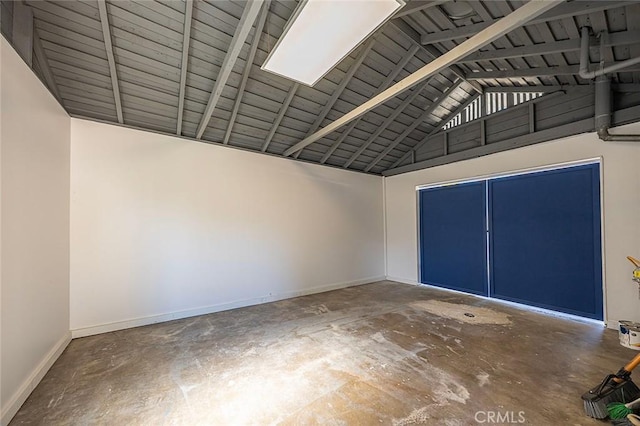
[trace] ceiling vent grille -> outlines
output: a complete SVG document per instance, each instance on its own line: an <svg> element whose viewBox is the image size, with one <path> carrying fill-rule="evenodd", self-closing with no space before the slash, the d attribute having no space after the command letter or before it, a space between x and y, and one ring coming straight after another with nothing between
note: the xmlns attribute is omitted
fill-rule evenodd
<svg viewBox="0 0 640 426"><path fill-rule="evenodd" d="M543 92L514 92L510 93L490 92L478 97L471 103L447 122L442 128L445 131L481 118L483 116L489 115L532 100L542 96Z"/></svg>

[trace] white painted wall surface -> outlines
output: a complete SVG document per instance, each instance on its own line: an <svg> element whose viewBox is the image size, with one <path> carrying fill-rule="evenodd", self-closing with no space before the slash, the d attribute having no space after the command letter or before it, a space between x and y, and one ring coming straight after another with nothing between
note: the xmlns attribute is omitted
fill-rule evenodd
<svg viewBox="0 0 640 426"><path fill-rule="evenodd" d="M609 327L617 328L617 321L621 319L640 321L640 305L638 285L631 281L632 265L626 259L627 254L640 258L640 161L640 143L602 142L593 134L585 134L455 163L385 178L385 206L387 237L387 274L389 279L416 284L418 277L416 186L476 177L598 157L602 157L603 180L601 184L603 191L605 284L606 288L606 317ZM615 129L611 133L640 133L640 122Z"/></svg>
<svg viewBox="0 0 640 426"><path fill-rule="evenodd" d="M5 40L1 36L1 129L0 133L1 181L1 388L2 423L7 423L69 341L69 194L70 118Z"/></svg>
<svg viewBox="0 0 640 426"><path fill-rule="evenodd" d="M314 165L119 127L72 118L71 193L71 328L76 336L262 302L384 278L384 250L382 178Z"/></svg>

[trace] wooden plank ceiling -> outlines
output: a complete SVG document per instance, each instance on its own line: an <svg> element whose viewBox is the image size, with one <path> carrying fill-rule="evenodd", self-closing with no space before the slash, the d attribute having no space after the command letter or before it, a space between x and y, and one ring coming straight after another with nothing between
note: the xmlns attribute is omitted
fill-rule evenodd
<svg viewBox="0 0 640 426"><path fill-rule="evenodd" d="M257 18L251 19L245 39L238 35L250 2L220 0L105 0L52 1L26 0L34 12L35 46L41 45L46 65L40 57L35 68L72 116L101 120L196 139L199 125L204 122L201 141L279 155L316 130L322 128L525 3L521 1L468 1L474 14L464 19L452 19L444 1L408 1L404 9L334 68L314 88L300 85L260 69L298 3L290 0L266 1ZM575 0L558 6L425 81L293 155L300 160L380 174L394 164L421 141L438 130L479 92L494 87L523 87L523 91L534 91L541 86L574 86L591 84L578 76L580 27L590 26L595 34L603 32L618 36L606 38L605 59L607 64L640 55L640 1L591 1ZM617 83L640 83L640 73L633 69L613 76ZM215 86L220 90L208 122L205 110ZM597 49L591 50L591 61L600 61ZM239 52L236 59L230 52L235 45Z"/></svg>

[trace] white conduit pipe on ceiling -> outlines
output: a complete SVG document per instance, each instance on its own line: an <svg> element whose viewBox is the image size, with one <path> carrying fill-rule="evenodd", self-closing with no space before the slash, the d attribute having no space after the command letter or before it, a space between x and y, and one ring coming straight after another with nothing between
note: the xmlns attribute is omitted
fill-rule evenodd
<svg viewBox="0 0 640 426"><path fill-rule="evenodd" d="M583 27L581 37L581 46L580 57L579 76L585 79L591 79L596 78L595 89L595 128L599 138L604 141L627 141L640 142L640 135L627 135L617 134L613 135L608 132L611 125L611 87L610 78L605 75L608 73L613 72L635 64L640 63L640 57L634 58L594 71L589 71L589 27Z"/></svg>

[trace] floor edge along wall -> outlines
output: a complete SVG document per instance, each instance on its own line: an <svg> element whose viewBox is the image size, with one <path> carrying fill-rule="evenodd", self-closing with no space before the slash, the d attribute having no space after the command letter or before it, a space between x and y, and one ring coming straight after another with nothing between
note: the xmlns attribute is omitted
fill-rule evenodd
<svg viewBox="0 0 640 426"><path fill-rule="evenodd" d="M353 281L320 286L302 291L295 291L257 298L238 301L191 310L177 312L120 322L72 330L65 335L55 346L35 369L19 390L2 409L2 425L8 425L11 420L55 362L73 339L141 326L213 313L298 297L367 284L378 281L385 280L386 276L378 276Z"/></svg>
<svg viewBox="0 0 640 426"><path fill-rule="evenodd" d="M168 321L203 315L239 308L245 307L319 293L356 286L378 281L386 279L384 276L377 276L348 282L331 284L312 288L301 291L296 291L264 296L257 298L234 301L217 305L163 314L117 322L92 326L71 330L72 338L78 338L120 330L130 328L143 326Z"/></svg>
<svg viewBox="0 0 640 426"><path fill-rule="evenodd" d="M66 348L72 339L72 334L68 331L56 344L49 352L40 363L32 372L28 378L22 385L15 394L11 396L5 407L2 407L2 425L8 425L11 420L33 391Z"/></svg>

